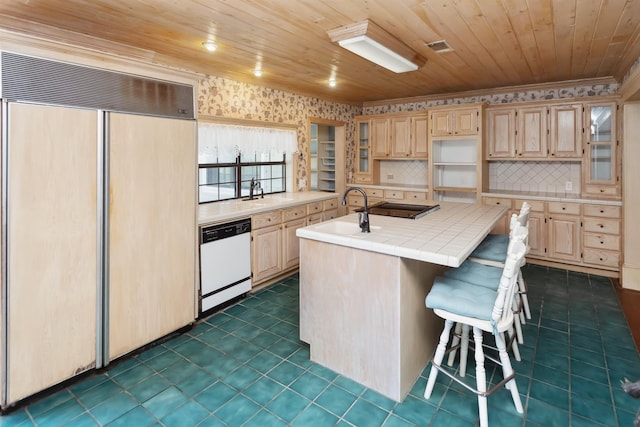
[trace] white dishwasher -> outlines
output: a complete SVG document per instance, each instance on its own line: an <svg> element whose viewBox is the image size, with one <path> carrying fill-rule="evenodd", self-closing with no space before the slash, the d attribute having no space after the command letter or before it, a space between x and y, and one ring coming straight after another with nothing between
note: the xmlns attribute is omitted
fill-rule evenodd
<svg viewBox="0 0 640 427"><path fill-rule="evenodd" d="M244 219L228 223L202 227L200 231L200 299L199 310L201 314L251 290L251 270L250 241L251 219Z"/></svg>

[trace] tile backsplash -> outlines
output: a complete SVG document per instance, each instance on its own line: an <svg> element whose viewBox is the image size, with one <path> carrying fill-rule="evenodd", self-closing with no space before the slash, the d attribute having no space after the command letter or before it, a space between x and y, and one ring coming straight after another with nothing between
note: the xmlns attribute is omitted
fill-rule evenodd
<svg viewBox="0 0 640 427"><path fill-rule="evenodd" d="M380 162L380 184L394 184L417 185L428 185L428 162L425 160L384 160Z"/></svg>
<svg viewBox="0 0 640 427"><path fill-rule="evenodd" d="M489 189L494 190L505 190L559 193L580 194L581 190L581 162L542 162L502 161L502 162L489 162ZM566 182L571 182L572 190L566 190Z"/></svg>

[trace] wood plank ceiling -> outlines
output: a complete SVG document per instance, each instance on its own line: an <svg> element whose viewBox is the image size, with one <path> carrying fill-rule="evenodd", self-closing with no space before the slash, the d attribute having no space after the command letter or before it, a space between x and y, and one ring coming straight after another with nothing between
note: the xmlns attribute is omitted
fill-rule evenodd
<svg viewBox="0 0 640 427"><path fill-rule="evenodd" d="M181 69L343 102L354 103L548 82L611 77L619 82L640 55L640 0L214 0L5 0L0 3L0 28L105 50ZM341 48L328 38L327 30L369 18L428 60L418 71L397 74L373 64ZM453 52L435 54L426 43L445 39L453 48ZM209 38L218 44L216 52L208 52L201 45ZM334 88L327 86L330 75L335 75L337 84ZM259 79L253 75L257 63L264 73Z"/></svg>

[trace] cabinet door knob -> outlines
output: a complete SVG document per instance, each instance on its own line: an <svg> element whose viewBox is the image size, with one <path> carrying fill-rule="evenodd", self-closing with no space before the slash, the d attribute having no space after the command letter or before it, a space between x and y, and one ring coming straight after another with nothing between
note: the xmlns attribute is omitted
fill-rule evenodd
<svg viewBox="0 0 640 427"><path fill-rule="evenodd" d="M601 208L600 213L604 213L604 209L603 211Z"/></svg>
<svg viewBox="0 0 640 427"><path fill-rule="evenodd" d="M600 228L604 228L604 225L600 224L599 225Z"/></svg>

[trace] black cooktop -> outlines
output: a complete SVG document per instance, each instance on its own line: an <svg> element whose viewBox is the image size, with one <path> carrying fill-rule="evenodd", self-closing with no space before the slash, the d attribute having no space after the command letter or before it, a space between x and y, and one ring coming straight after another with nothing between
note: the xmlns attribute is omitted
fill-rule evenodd
<svg viewBox="0 0 640 427"><path fill-rule="evenodd" d="M414 219L420 218L439 209L441 205L418 205L383 202L378 204L370 206L368 210L368 214ZM358 212L363 212L365 208L360 208L355 211Z"/></svg>

